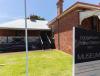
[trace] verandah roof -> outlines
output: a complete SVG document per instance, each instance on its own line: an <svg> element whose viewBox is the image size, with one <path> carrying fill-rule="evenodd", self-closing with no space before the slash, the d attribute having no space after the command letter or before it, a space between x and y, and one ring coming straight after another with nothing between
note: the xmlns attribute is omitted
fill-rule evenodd
<svg viewBox="0 0 100 76"><path fill-rule="evenodd" d="M92 11L86 11L80 12L80 24L81 24L83 20L92 16L98 16L99 20L100 18L100 10L94 10Z"/></svg>
<svg viewBox="0 0 100 76"><path fill-rule="evenodd" d="M47 24L49 22L47 21L40 20L32 21L28 19L27 20L27 26L28 30L50 30L50 29ZM25 28L25 20L23 19L19 19L17 20L16 20L8 22L1 24L0 25L0 29L13 29L24 30Z"/></svg>

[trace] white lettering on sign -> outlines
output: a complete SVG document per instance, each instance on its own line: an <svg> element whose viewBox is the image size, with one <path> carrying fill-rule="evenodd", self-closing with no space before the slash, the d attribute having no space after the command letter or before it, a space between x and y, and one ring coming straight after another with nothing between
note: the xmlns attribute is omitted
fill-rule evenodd
<svg viewBox="0 0 100 76"><path fill-rule="evenodd" d="M96 58L100 57L100 53L88 53L84 54L78 54L77 57L79 60L90 59Z"/></svg>

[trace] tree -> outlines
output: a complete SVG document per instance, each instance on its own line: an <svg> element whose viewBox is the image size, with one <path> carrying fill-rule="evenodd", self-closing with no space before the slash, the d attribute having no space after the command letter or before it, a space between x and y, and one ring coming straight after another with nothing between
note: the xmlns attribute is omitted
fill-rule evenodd
<svg viewBox="0 0 100 76"><path fill-rule="evenodd" d="M31 21L40 20L45 20L45 19L37 15L33 15L35 14L31 15L26 19L30 19Z"/></svg>

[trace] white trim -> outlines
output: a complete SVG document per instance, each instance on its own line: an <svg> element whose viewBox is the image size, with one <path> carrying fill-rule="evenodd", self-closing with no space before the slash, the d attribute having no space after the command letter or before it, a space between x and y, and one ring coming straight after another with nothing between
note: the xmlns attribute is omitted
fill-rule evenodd
<svg viewBox="0 0 100 76"><path fill-rule="evenodd" d="M40 38L42 45L44 44L42 39L40 35Z"/></svg>
<svg viewBox="0 0 100 76"><path fill-rule="evenodd" d="M50 44L51 44L51 42L46 32L46 35L48 39Z"/></svg>

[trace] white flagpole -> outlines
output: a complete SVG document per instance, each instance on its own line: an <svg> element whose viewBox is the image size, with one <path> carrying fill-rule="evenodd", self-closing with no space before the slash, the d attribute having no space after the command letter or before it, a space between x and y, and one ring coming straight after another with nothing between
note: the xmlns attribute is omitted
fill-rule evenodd
<svg viewBox="0 0 100 76"><path fill-rule="evenodd" d="M27 2L28 1L24 0L24 6L25 12L24 10L25 14L25 40L26 52L26 76L28 76L28 34L27 30L28 32L27 27Z"/></svg>

